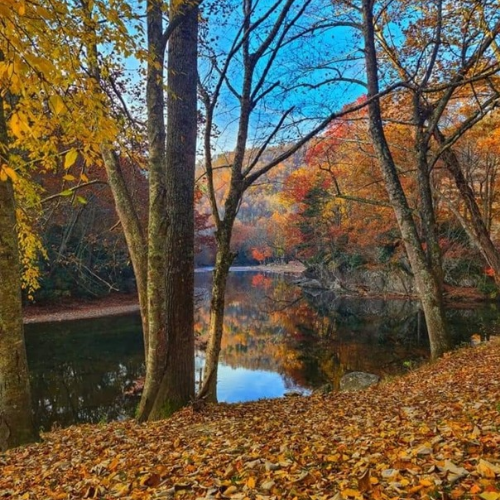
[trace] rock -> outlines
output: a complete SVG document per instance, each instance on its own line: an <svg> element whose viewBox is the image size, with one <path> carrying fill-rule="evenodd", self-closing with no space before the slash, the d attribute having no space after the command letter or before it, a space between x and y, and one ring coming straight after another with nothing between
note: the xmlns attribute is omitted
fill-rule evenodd
<svg viewBox="0 0 500 500"><path fill-rule="evenodd" d="M332 384L331 383L327 383L314 390L313 393L318 394L329 394L329 393L333 392L334 388Z"/></svg>
<svg viewBox="0 0 500 500"><path fill-rule="evenodd" d="M417 293L412 275L403 263L391 265L382 265L374 269L363 266L353 268L335 264L331 262L327 265L319 265L304 272L300 287L308 288L308 283L317 281L322 285L311 287L317 289L328 289L340 294L381 295L395 295L407 297L412 297Z"/></svg>
<svg viewBox="0 0 500 500"><path fill-rule="evenodd" d="M343 376L340 381L340 391L352 391L366 389L372 385L376 384L380 381L380 377L376 375L368 373L362 372L352 372Z"/></svg>
<svg viewBox="0 0 500 500"><path fill-rule="evenodd" d="M315 279L308 279L304 280L299 281L301 282L296 283L303 288L307 288L323 290L327 289L319 280Z"/></svg>

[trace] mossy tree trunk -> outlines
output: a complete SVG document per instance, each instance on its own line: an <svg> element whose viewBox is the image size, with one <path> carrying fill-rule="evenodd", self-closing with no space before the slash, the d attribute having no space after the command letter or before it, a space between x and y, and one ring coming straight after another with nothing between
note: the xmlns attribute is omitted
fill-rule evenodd
<svg viewBox="0 0 500 500"><path fill-rule="evenodd" d="M197 397L209 402L217 402L217 383L218 365L220 354L223 332L223 328L225 309L225 295L228 276L230 267L236 255L232 252L230 247L231 241L231 235L234 222L230 216L229 220L226 215L216 235L217 245L216 259L213 278L211 304L210 305L210 315L209 338L207 346L204 371L204 376L202 386L199 391Z"/></svg>
<svg viewBox="0 0 500 500"><path fill-rule="evenodd" d="M20 265L16 226L15 203L12 182L8 179L0 182L0 451L36 440L37 436L34 426L31 403L29 376L24 337L20 281ZM2 149L2 156L8 153L8 143L3 101L0 97L0 145Z"/></svg>
<svg viewBox="0 0 500 500"><path fill-rule="evenodd" d="M146 376L143 393L136 417L141 421L161 418L189 403L194 397L194 181L197 121L197 56L198 6L201 0L177 0L169 4L163 0L148 0L146 4L147 36L147 73L146 90L149 200L147 229L142 227L120 167L119 159L113 145L102 144L101 148L108 179L125 236L136 278L144 333ZM93 77L101 83L98 52L96 46L88 46L89 62ZM168 92L165 91L165 55L168 45ZM91 14L91 4L86 2L89 30L94 29ZM168 10L169 24L164 28L163 19ZM168 117L165 123L165 110Z"/></svg>
<svg viewBox="0 0 500 500"><path fill-rule="evenodd" d="M198 8L185 2L177 2L170 6L171 26L177 16L182 16L182 21L173 30L168 41L168 87L167 110L168 122L165 127L164 55L166 42L162 24L163 1L150 0L147 7L149 54L147 88L150 199L148 237L147 301L149 324L149 339L146 363L146 379L137 417L141 421L165 417L194 399L194 182L197 118L196 104L197 94L197 50Z"/></svg>

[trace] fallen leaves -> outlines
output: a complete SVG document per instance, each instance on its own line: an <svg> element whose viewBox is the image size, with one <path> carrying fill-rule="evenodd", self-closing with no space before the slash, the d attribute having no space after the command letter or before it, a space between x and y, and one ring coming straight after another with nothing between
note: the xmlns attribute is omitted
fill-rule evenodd
<svg viewBox="0 0 500 500"><path fill-rule="evenodd" d="M239 499L257 500L292 499L343 500L412 498L425 500L430 498L500 500L500 375L500 342L495 340L489 344L456 352L434 364L422 368L402 378L362 392L267 400L243 404L209 406L201 412L185 409L169 420L141 425L129 420L100 426L77 426L44 435L44 442L0 455L0 499L44 500L101 499Z"/></svg>

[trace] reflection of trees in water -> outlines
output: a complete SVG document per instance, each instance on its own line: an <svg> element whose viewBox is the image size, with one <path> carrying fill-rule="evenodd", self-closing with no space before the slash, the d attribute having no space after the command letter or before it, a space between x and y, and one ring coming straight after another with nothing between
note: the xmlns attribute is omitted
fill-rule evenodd
<svg viewBox="0 0 500 500"><path fill-rule="evenodd" d="M367 371L381 376L400 373L404 368L404 362L425 358L428 354L428 342L424 323L417 303L403 300L362 299L339 297L326 292L314 297L308 295L281 276L246 273L232 273L228 286L226 323L221 356L223 361L230 366L254 369L274 370L290 381L290 385L301 385L305 387L316 387L328 383L336 387L343 374L352 371ZM481 316L476 310L472 313L461 311L450 311L451 325L457 342L465 335L470 335ZM200 311L198 326L201 332L208 323L208 307Z"/></svg>
<svg viewBox="0 0 500 500"><path fill-rule="evenodd" d="M232 273L229 281L226 322L222 350L222 361L233 368L273 371L281 375L287 388L301 387L312 388L328 383L336 388L343 373L351 371L367 371L381 375L397 373L403 369L403 362L427 356L427 339L424 323L419 317L417 306L411 302L340 298L327 294L311 297L282 277L273 275L257 280L254 273ZM77 422L94 422L134 415L136 400L123 397L123 390L144 373L142 337L139 316L39 325L26 325L26 342L31 378L33 406L37 424L48 430L56 422L62 426ZM497 306L490 305L482 310L465 309L449 311L448 315L456 343L474 333L483 334L500 330ZM208 299L199 305L196 327L202 336L208 324Z"/></svg>
<svg viewBox="0 0 500 500"><path fill-rule="evenodd" d="M356 301L336 298L325 294L315 298L304 295L298 287L291 284L281 276L265 276L246 273L232 274L228 287L225 331L221 355L223 362L231 366L278 371L292 385L314 387L329 382L335 385L344 372L353 370L368 371L380 374L392 373L403 368L402 361L425 354L426 342L418 343L416 311L416 306L408 302L388 303L381 301ZM208 322L208 307L199 310L198 327L203 332Z"/></svg>
<svg viewBox="0 0 500 500"><path fill-rule="evenodd" d="M127 317L50 325L50 332L45 325L29 325L27 335L27 346L32 388L33 408L37 425L49 430L53 424L66 425L76 422L95 422L132 416L135 410L136 400L123 397L123 391L136 379L144 374L142 339L139 318Z"/></svg>

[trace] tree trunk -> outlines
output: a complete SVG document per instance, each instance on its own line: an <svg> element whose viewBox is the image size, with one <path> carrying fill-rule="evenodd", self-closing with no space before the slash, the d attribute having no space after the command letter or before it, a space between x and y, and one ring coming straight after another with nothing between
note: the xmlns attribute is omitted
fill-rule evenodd
<svg viewBox="0 0 500 500"><path fill-rule="evenodd" d="M34 427L32 412L28 369L24 338L20 281L20 268L13 189L10 179L0 182L0 451L36 440L37 436ZM7 132L2 99L0 97L0 145L7 147Z"/></svg>
<svg viewBox="0 0 500 500"><path fill-rule="evenodd" d="M135 276L140 307L144 342L145 354L147 357L149 341L148 329L147 284L147 248L145 235L124 178L116 153L106 146L102 146L101 150L107 175L108 182L110 186L115 204L116 209L126 241Z"/></svg>
<svg viewBox="0 0 500 500"><path fill-rule="evenodd" d="M145 357L147 357L149 340L149 328L147 298L147 247L145 230L142 226L122 171L118 155L112 148L113 145L102 143L100 149L106 172L108 183L112 193L116 211L122 227L135 276L140 308L144 343ZM99 65L99 52L96 40L98 39L94 22L91 3L86 1L81 3L83 7L82 16L85 30L87 34L87 56L90 74L95 81L98 90L102 82L101 69Z"/></svg>
<svg viewBox="0 0 500 500"><path fill-rule="evenodd" d="M216 260L213 278L211 303L210 308L210 317L209 338L207 346L202 387L198 393L197 398L210 402L217 402L217 378L219 358L223 333L223 326L225 310L225 295L228 276L230 267L236 255L230 251L231 232L234 221L230 221L225 218L221 223L221 232L218 236Z"/></svg>
<svg viewBox="0 0 500 500"><path fill-rule="evenodd" d="M166 283L165 279L166 259L166 227L168 214L166 208L165 143L166 139L164 111L164 47L162 39L162 2L158 0L149 0L146 5L147 13L148 60L146 98L147 111L148 115L147 126L149 158L149 197L147 286L148 348L146 356L146 375L144 388L136 417L141 421L147 420L155 402L163 375L167 357L166 304Z"/></svg>
<svg viewBox="0 0 500 500"><path fill-rule="evenodd" d="M151 56L148 71L147 104L148 110L148 132L150 151L150 201L148 267L149 346L147 359L145 387L138 411L138 420L152 420L167 416L194 399L194 179L197 121L196 103L197 91L197 44L198 8L190 8L184 15L183 21L173 31L168 43L168 130L166 136L164 121L163 60L164 43L162 29L162 2L150 1L148 5L148 37ZM170 14L172 20L175 15L182 15L174 9Z"/></svg>
<svg viewBox="0 0 500 500"><path fill-rule="evenodd" d="M455 153L451 148L446 148L441 155L447 169L453 177L456 186L470 214L470 228L465 228L466 232L473 237L473 242L482 254L488 264L493 270L495 274L495 282L500 286L500 254L492 242L486 226L479 208L475 199L474 193L462 171L459 160ZM445 139L442 133L437 129L433 135L440 146L444 145ZM458 220L463 224L466 220L463 217Z"/></svg>
<svg viewBox="0 0 500 500"><path fill-rule="evenodd" d="M422 99L419 92L416 92L414 98L414 119L416 127L415 142L415 150L417 166L417 175L420 199L419 208L423 237L426 244L426 255L429 268L436 278L441 294L443 288L444 280L442 262L442 255L439 243L433 197L430 166L429 167L428 157L430 136L424 130L423 106Z"/></svg>
<svg viewBox="0 0 500 500"><path fill-rule="evenodd" d="M412 268L428 331L432 359L439 357L451 347L451 341L446 327L441 294L438 279L432 272L426 260L417 231L416 225L398 176L396 167L385 136L379 100L375 98L368 106L370 131L381 168L389 198L395 214L409 260ZM379 92L378 67L374 37L373 0L363 0L363 20L365 47L365 58L368 88L368 98L376 96Z"/></svg>
<svg viewBox="0 0 500 500"><path fill-rule="evenodd" d="M149 418L160 418L169 414L194 400L195 379L194 368L194 196L197 124L197 49L198 9L191 9L181 24L175 30L170 38L168 50L168 88L171 96L168 100L168 108L166 168L167 182L166 186L167 210L168 214L166 256L167 263L166 274L166 306L168 342L166 364L156 401Z"/></svg>

